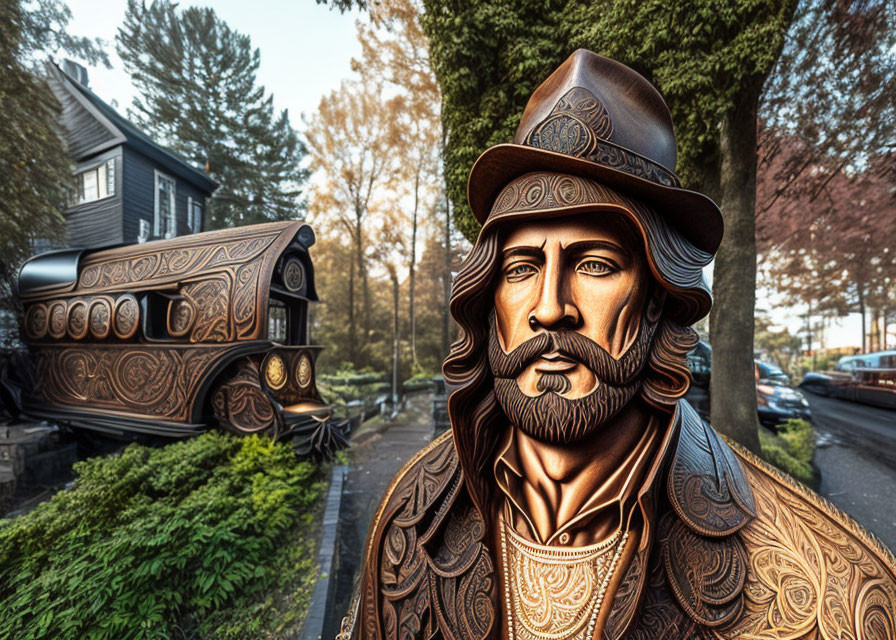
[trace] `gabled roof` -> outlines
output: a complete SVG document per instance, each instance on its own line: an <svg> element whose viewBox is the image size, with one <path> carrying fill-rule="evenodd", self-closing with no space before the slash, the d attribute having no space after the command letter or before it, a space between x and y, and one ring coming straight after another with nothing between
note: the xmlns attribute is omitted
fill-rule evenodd
<svg viewBox="0 0 896 640"><path fill-rule="evenodd" d="M46 65L49 74L59 87L71 94L83 108L87 110L96 120L99 125L108 130L110 136L83 155L94 155L120 144L124 144L164 166L167 170L210 194L219 185L208 174L194 167L179 156L158 144L90 90L62 70L59 66L49 61Z"/></svg>

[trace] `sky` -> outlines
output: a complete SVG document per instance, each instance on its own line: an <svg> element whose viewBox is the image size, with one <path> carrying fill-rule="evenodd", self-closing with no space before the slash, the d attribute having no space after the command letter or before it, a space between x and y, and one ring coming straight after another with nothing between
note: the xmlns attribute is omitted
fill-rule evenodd
<svg viewBox="0 0 896 640"><path fill-rule="evenodd" d="M358 13L342 14L312 0L183 0L179 6L209 6L235 30L249 35L254 46L260 49L259 81L273 95L276 108L289 110L293 126L301 130L303 126L302 114L309 117L315 112L322 96L337 88L342 80L351 76L351 58L360 56L360 47L355 36ZM124 116L136 92L115 51L114 38L125 14L126 0L67 0L74 17L68 27L71 34L105 39L113 68L91 67L88 71L91 89L104 100L114 104ZM758 290L757 307L768 311L774 323L796 334L805 324L804 309L783 307L768 291ZM853 314L830 327L827 337L828 347L858 346L862 341L859 314ZM711 283L712 269L707 270L707 280Z"/></svg>
<svg viewBox="0 0 896 640"><path fill-rule="evenodd" d="M351 75L351 58L360 56L360 47L355 36L355 23L359 14L342 14L312 0L204 0L196 1L186 0L179 3L181 7L192 6L211 7L231 28L250 36L254 47L260 48L261 58L258 79L274 96L275 107L288 109L294 126L301 128L301 115L314 113L322 95L337 88L341 80ZM88 71L91 89L107 102L116 101L118 108L124 115L136 92L115 52L114 37L124 18L126 0L67 0L73 15L68 31L75 35L105 39L113 68L91 67Z"/></svg>

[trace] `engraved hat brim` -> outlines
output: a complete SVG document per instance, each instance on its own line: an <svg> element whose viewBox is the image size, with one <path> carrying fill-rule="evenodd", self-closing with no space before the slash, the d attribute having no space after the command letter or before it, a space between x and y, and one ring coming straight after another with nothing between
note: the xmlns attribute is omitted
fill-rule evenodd
<svg viewBox="0 0 896 640"><path fill-rule="evenodd" d="M525 145L508 143L493 146L480 155L470 173L467 187L469 203L475 217L483 225L487 220L496 197L509 182L530 172L543 171L566 173L592 179L637 199L652 207L699 249L714 255L721 242L724 229L721 212L713 200L703 194L685 189L663 185L587 159Z"/></svg>

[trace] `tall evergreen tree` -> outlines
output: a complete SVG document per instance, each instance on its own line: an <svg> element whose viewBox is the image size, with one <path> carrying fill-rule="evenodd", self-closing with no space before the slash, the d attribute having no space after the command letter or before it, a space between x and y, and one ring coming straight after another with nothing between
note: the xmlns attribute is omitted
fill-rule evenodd
<svg viewBox="0 0 896 640"><path fill-rule="evenodd" d="M308 174L300 165L306 148L290 124L287 111L275 113L272 99L256 81L260 58L249 37L232 29L209 8L189 7L181 10L169 0L156 0L150 4L129 0L123 24L117 35L117 50L141 95L134 99L130 115L142 128L200 167L205 166L220 185L209 201L207 228L217 228L297 217L303 211L302 186Z"/></svg>
<svg viewBox="0 0 896 640"><path fill-rule="evenodd" d="M58 54L70 55L92 63L109 63L98 41L72 36L65 31L72 15L62 0L42 0L27 3L20 0L4 0L0 5L0 114L0 155L4 167L0 174L0 307L9 308L17 305L12 284L18 265L31 254L35 240L60 241L63 235L64 223L61 212L65 207L73 185L72 168L58 122L58 104L42 78L39 63L42 57Z"/></svg>

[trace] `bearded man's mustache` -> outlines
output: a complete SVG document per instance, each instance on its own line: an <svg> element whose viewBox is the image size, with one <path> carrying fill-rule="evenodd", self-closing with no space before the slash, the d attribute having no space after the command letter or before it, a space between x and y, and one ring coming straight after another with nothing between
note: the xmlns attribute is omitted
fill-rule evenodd
<svg viewBox="0 0 896 640"><path fill-rule="evenodd" d="M493 313L490 318L489 361L493 374L496 378L515 379L531 364L543 355L555 352L580 363L593 372L602 383L614 386L628 385L640 374L646 361L645 355L653 335L654 325L639 330L634 343L618 360L593 340L573 330L565 329L554 331L545 331L531 338L508 353L503 352L497 337L496 320Z"/></svg>

